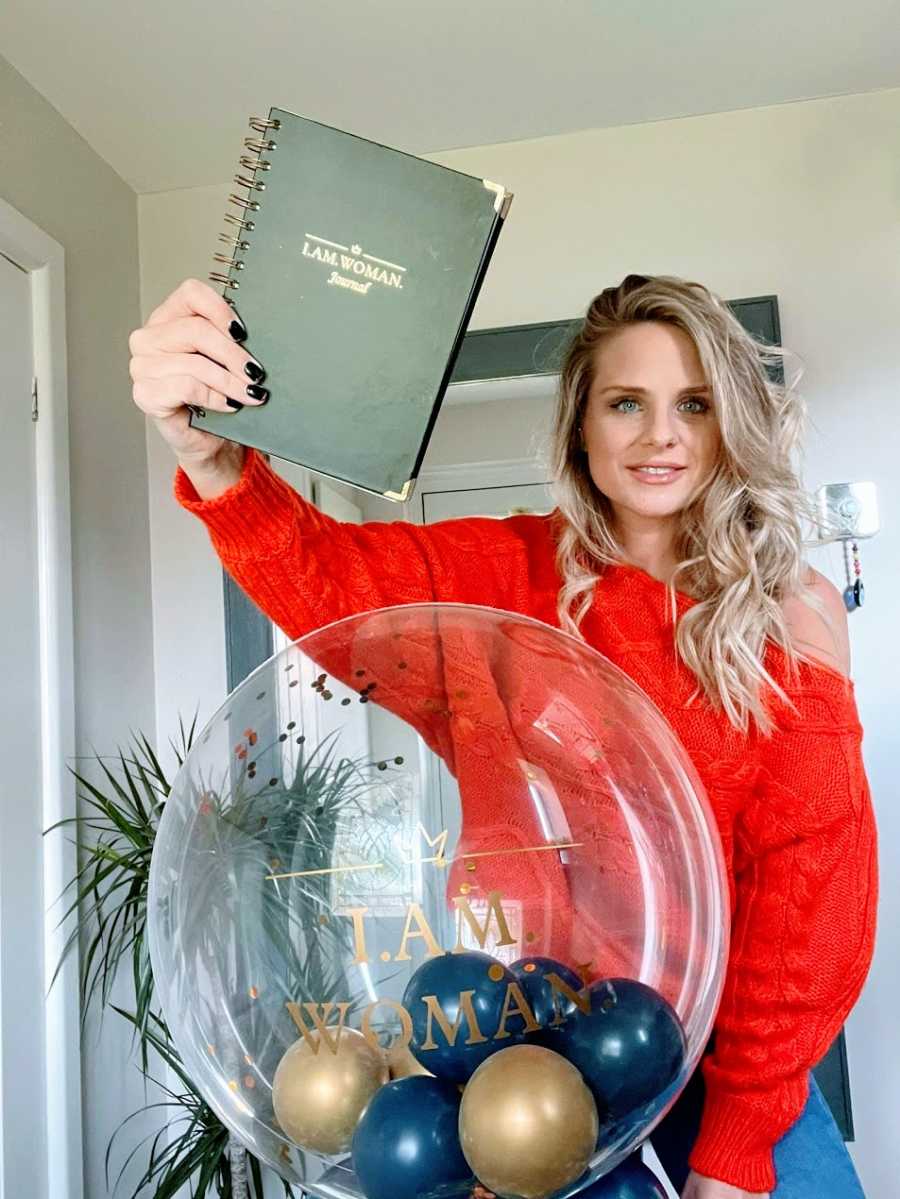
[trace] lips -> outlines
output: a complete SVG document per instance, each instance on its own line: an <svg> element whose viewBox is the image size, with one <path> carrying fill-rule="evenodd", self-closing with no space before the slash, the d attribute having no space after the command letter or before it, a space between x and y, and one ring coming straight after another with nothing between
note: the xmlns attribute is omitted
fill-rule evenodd
<svg viewBox="0 0 900 1199"><path fill-rule="evenodd" d="M645 471L652 468L652 471L661 473L665 471L669 473L677 473L687 468L679 466L664 467L653 464L647 464L643 466L633 466L626 468L632 471Z"/></svg>

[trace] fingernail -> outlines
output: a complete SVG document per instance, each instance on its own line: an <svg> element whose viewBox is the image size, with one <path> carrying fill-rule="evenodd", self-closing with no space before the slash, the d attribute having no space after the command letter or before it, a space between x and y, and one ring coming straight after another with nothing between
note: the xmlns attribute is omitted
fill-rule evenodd
<svg viewBox="0 0 900 1199"><path fill-rule="evenodd" d="M258 364L251 360L246 363L244 367L244 372L256 383L260 382L265 377L266 371Z"/></svg>
<svg viewBox="0 0 900 1199"><path fill-rule="evenodd" d="M263 403L269 398L269 391L255 384L251 384L246 387L246 392L248 396Z"/></svg>
<svg viewBox="0 0 900 1199"><path fill-rule="evenodd" d="M229 326L229 334L234 340L240 342L246 339L247 335L247 331L243 324L237 320L232 320Z"/></svg>
<svg viewBox="0 0 900 1199"><path fill-rule="evenodd" d="M226 397L226 401L227 405L236 411L243 410L244 404L230 397Z"/></svg>

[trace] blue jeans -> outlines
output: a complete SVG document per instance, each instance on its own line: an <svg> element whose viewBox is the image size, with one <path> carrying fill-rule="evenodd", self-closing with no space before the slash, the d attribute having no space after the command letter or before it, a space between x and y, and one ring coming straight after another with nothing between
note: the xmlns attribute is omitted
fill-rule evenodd
<svg viewBox="0 0 900 1199"><path fill-rule="evenodd" d="M810 1074L810 1092L804 1111L773 1148L777 1183L771 1199L865 1199L859 1179L830 1110L814 1078ZM701 1071L699 1066L673 1107L649 1138L674 1188L680 1193L688 1176L688 1156L699 1130L704 1093Z"/></svg>

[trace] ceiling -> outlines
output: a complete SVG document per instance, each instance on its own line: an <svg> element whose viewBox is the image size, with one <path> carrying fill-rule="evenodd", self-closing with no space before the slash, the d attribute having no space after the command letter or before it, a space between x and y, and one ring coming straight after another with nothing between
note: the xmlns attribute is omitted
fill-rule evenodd
<svg viewBox="0 0 900 1199"><path fill-rule="evenodd" d="M226 182L233 175L249 115L280 107L420 155L454 148L768 105L900 86L900 23L897 0L698 0L348 0L76 0L4 0L0 7L0 52L134 189L142 193Z"/></svg>

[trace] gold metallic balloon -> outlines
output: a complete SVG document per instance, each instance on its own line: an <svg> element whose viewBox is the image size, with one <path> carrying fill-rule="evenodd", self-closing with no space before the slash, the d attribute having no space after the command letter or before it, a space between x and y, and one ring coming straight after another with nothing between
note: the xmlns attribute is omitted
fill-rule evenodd
<svg viewBox="0 0 900 1199"><path fill-rule="evenodd" d="M498 1195L540 1199L576 1180L583 1173L596 1146L599 1126L596 1104L578 1069L559 1054L540 1046L525 1044L506 1048L490 1056L472 1075L462 1096L459 1123L461 1145L468 1164L483 1185Z"/></svg>
<svg viewBox="0 0 900 1199"><path fill-rule="evenodd" d="M276 1117L284 1132L301 1148L325 1154L333 1154L349 1148L353 1133L363 1111L374 1094L390 1078L383 1053L371 1045L359 1031L344 1027L338 1041L337 1030L329 1031L329 1042L321 1043L318 1032L299 1039L284 1053L273 1078L273 1104Z"/></svg>
<svg viewBox="0 0 900 1199"><path fill-rule="evenodd" d="M433 1077L430 1071L425 1068L411 1052L408 1047L398 1042L387 1051L387 1062L392 1080L417 1075Z"/></svg>

